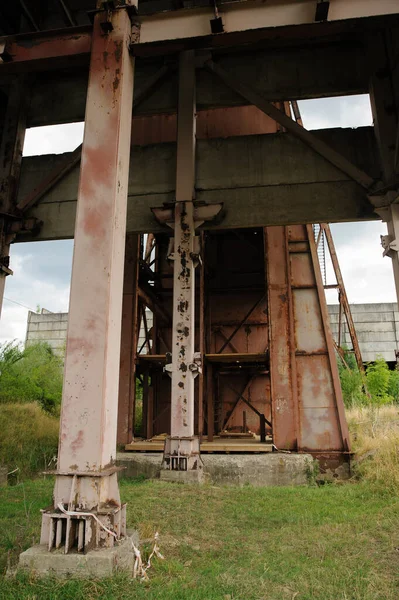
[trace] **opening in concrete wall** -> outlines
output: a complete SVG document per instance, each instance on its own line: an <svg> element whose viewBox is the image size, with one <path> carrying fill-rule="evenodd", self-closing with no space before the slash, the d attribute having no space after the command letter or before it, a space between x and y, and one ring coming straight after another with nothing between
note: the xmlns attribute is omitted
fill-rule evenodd
<svg viewBox="0 0 399 600"><path fill-rule="evenodd" d="M0 344L13 340L24 342L26 337L27 323L29 311L36 312L45 309L55 313L68 311L70 278L71 273L73 241L62 241L37 242L11 245L11 258L14 275L7 278L0 327Z"/></svg>
<svg viewBox="0 0 399 600"><path fill-rule="evenodd" d="M308 129L325 129L343 127L341 128L349 127L353 128L372 125L372 115L371 111L370 98L368 94L311 99L298 102L304 127Z"/></svg>
<svg viewBox="0 0 399 600"><path fill-rule="evenodd" d="M36 312L45 309L54 313L67 313L69 304L69 292L72 262L73 240L59 240L61 241L36 242L11 245L11 259L14 275L7 278L0 327L0 344L13 340L24 342L26 338L28 317L29 311ZM32 128L26 130L23 156L30 156L46 154L55 154L72 151L83 141L84 122Z"/></svg>
<svg viewBox="0 0 399 600"><path fill-rule="evenodd" d="M31 156L47 154L57 154L72 151L83 142L84 121L72 123L30 128L26 130L25 140L23 152L23 156Z"/></svg>

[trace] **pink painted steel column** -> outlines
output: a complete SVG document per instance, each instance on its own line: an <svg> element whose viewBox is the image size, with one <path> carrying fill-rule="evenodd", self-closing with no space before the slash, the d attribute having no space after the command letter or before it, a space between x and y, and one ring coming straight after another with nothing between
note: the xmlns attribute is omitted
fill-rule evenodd
<svg viewBox="0 0 399 600"><path fill-rule="evenodd" d="M195 292L195 268L192 257L194 250L194 237L193 202L175 202L175 244L174 277L173 323L172 346L173 350L172 357L171 420L171 438L194 437L194 373L190 370L194 364L194 343L195 327L194 314Z"/></svg>
<svg viewBox="0 0 399 600"><path fill-rule="evenodd" d="M62 506L70 511L96 511L101 508L101 520L118 535L124 535L126 526L120 500L115 468L122 303L131 122L132 115L134 64L129 52L132 26L127 9L120 5L112 13L101 11L96 16L94 22L85 125L75 231L75 238L60 431L58 467L54 496L54 510ZM89 532L77 540L86 549L101 545L112 545L115 539L93 521ZM52 546L52 529L58 513L43 516L42 540ZM105 17L111 25L108 29L100 27ZM66 553L71 542L67 539L65 546Z"/></svg>
<svg viewBox="0 0 399 600"><path fill-rule="evenodd" d="M172 352L171 379L171 436L166 440L163 466L166 470L177 471L194 471L200 476L202 472L199 438L194 435L194 380L200 368L195 359L194 351L195 327L195 267L199 257L194 253L195 233L194 210L193 199L195 195L196 91L195 62L195 52L190 50L181 53L179 57L179 86L178 109L176 184L176 199L174 213L174 262Z"/></svg>
<svg viewBox="0 0 399 600"><path fill-rule="evenodd" d="M90 471L100 469L113 463L115 456L124 261L126 225L127 192L130 152L130 138L133 96L133 63L129 53L131 22L125 9L113 12L112 23L114 29L108 36L102 33L99 14L95 19L89 81L75 232L75 239L70 301L58 468L62 470L75 469Z"/></svg>

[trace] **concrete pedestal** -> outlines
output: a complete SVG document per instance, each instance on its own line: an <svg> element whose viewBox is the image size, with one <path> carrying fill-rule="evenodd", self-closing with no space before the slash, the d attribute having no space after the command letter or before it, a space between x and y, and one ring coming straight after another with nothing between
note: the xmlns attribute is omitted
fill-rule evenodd
<svg viewBox="0 0 399 600"><path fill-rule="evenodd" d="M42 545L33 546L21 554L19 560L18 571L28 572L38 576L54 576L58 578L72 577L77 578L104 578L113 576L117 572L126 572L132 574L135 558L131 542L138 546L139 541L137 532L129 532L129 536L112 548L90 550L85 554L74 552L65 554L63 548L49 552L46 546Z"/></svg>
<svg viewBox="0 0 399 600"><path fill-rule="evenodd" d="M159 473L159 477L161 481L164 481L176 483L200 484L205 482L205 477L203 469L187 471L177 471L171 470L161 469Z"/></svg>
<svg viewBox="0 0 399 600"><path fill-rule="evenodd" d="M154 479L158 478L164 481L169 481L185 483L199 483L205 481L215 485L252 485L257 487L270 486L281 486L304 485L308 484L308 470L313 461L313 457L309 454L266 453L249 455L232 454L228 455L208 454L202 454L203 469L202 473L203 481L195 480L194 471L189 472L169 471L162 469L162 455L153 453L142 453L124 452L117 455L117 463L125 468L123 477L136 477L142 475Z"/></svg>

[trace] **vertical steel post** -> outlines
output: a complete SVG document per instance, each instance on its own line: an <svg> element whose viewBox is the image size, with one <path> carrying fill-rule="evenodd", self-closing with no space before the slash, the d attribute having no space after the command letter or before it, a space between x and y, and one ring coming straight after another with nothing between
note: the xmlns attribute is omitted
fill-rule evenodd
<svg viewBox="0 0 399 600"><path fill-rule="evenodd" d="M6 277L13 272L9 269L9 257L10 243L14 237L8 233L8 220L6 216L15 213L15 209L19 184L23 149L26 127L26 116L29 100L26 77L22 76L15 79L10 88L4 122L3 133L0 146L0 319L1 317L2 307Z"/></svg>
<svg viewBox="0 0 399 600"><path fill-rule="evenodd" d="M116 537L126 535L125 507L121 505L115 464L124 260L133 91L134 64L129 52L133 27L125 3L119 2L112 11L100 11L95 15L92 38L92 46L77 211L62 405L58 462L54 495L54 510L43 513L41 542L52 548L54 524L65 509L73 513L84 511L85 528L82 532L81 548L85 550L100 546L113 546ZM108 26L102 26L105 18ZM65 552L70 549L66 543Z"/></svg>
<svg viewBox="0 0 399 600"><path fill-rule="evenodd" d="M171 435L165 443L164 468L173 471L201 471L202 465L199 455L199 438L194 435L194 379L198 371L194 355L195 319L194 311L195 305L195 256L194 252L195 234L193 197L195 193L195 113L196 109L195 88L195 51L189 50L181 53L179 59L179 81L177 147L176 198L174 217L174 276L173 307L171 385Z"/></svg>
<svg viewBox="0 0 399 600"><path fill-rule="evenodd" d="M287 228L282 226L264 228L265 246L265 260L267 275L269 334L270 360L270 378L271 382L273 441L277 448L289 450L298 450L299 426L297 387L295 368L295 335L292 310L292 298L288 251Z"/></svg>
<svg viewBox="0 0 399 600"><path fill-rule="evenodd" d="M121 346L119 386L117 443L126 444L132 442L135 402L136 368L136 359L138 339L138 276L140 236L136 234L129 234L126 239L122 317Z"/></svg>
<svg viewBox="0 0 399 600"><path fill-rule="evenodd" d="M204 232L201 232L201 249L200 249L202 261L200 267L200 280L199 303L199 348L201 360L201 364L204 365L205 353L206 352L205 347L205 237ZM199 375L198 396L198 433L200 441L201 442L203 434L204 410L204 396L205 384L204 367Z"/></svg>

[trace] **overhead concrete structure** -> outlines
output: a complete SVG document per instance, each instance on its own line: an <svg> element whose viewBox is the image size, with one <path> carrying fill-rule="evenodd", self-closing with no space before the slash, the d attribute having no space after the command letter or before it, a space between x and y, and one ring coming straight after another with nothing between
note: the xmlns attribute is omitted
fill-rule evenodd
<svg viewBox="0 0 399 600"><path fill-rule="evenodd" d="M195 411L194 370L198 369L198 395L207 401L206 422L208 439L223 413L224 399L214 386L236 333L241 344L264 343L254 352L232 350L239 368L243 361L270 382L269 417L248 398L248 381L235 393L233 403L245 402L257 417L262 444L271 432L275 447L343 460L350 451L346 424L311 223L386 218L390 235L383 242L387 254L392 257L398 290L399 272L396 240L398 183L398 99L399 8L394 0L229 2L172 4L167 0L142 0L137 6L129 0L68 2L27 0L21 5L1 6L0 85L3 110L0 187L1 281L10 273L9 243L31 239L75 238L59 454L54 506L43 514L42 543L82 551L103 545L110 546L125 533L124 509L119 496L114 462L118 419L125 436L131 431L135 382L138 296L158 310L152 337L170 331L170 339L163 339L165 360L172 372L171 437L166 443L165 464L180 475L194 471L195 429L201 438L205 421L202 399ZM286 100L370 92L374 121L373 128L308 132L292 115ZM209 353L215 331L206 331L206 286L215 282L202 260L208 243L220 267L219 243L244 263L237 276L245 303L231 290L236 303L222 346ZM63 123L85 119L84 145L67 156L20 160L25 126ZM138 233L157 234L159 272L154 272L138 252ZM195 356L195 266L197 262L199 301L199 361ZM248 247L242 254L229 242L232 235L257 248L252 260L259 268L251 271ZM142 380L150 398L154 393L148 367ZM175 228L175 253L168 244L167 224ZM168 272L167 259L172 254L182 271ZM123 354L118 418L118 372L121 346ZM180 301L184 310L184 342L177 311ZM258 311L257 336L246 321ZM197 251L194 236L201 220L201 251ZM202 126L195 152L195 113ZM153 426L152 402L147 404L146 425ZM175 371L191 369L184 383ZM187 384L187 394L176 396L180 383ZM158 274L170 282L157 289ZM263 294L251 302L251 293L262 288ZM218 211L224 204L218 220L206 220ZM199 372L206 359L206 375ZM246 309L242 319L237 308Z"/></svg>

